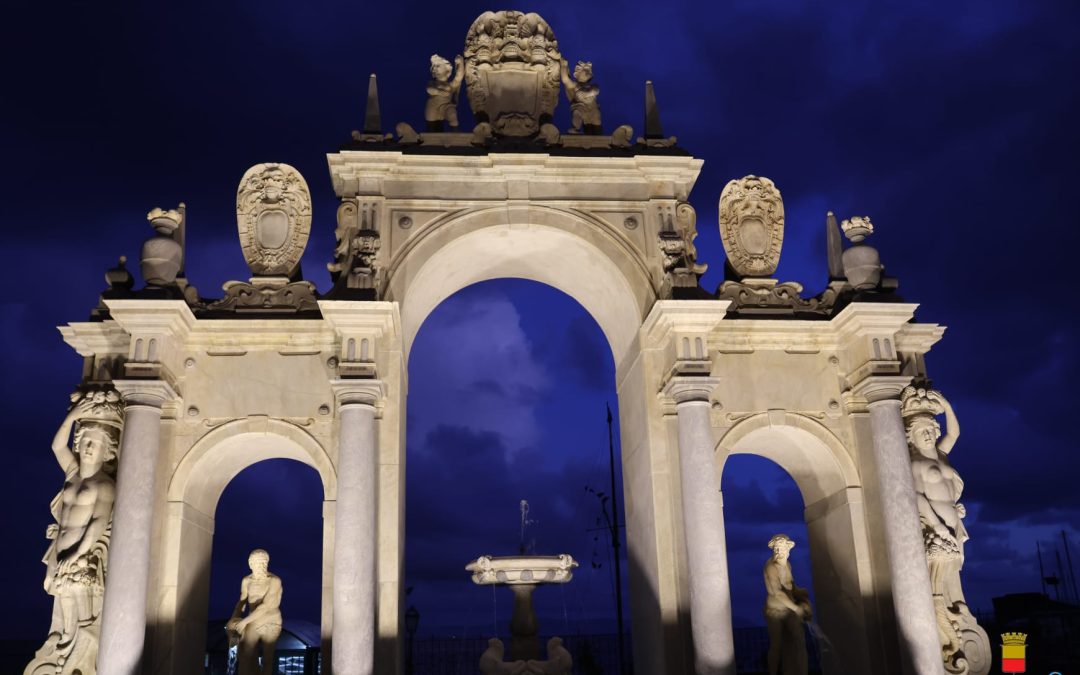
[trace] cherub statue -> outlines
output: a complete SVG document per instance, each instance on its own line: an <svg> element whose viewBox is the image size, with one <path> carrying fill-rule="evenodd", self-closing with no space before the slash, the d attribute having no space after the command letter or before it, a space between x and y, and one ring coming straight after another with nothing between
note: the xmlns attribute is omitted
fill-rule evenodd
<svg viewBox="0 0 1080 675"><path fill-rule="evenodd" d="M74 674L95 672L109 540L115 495L115 465L123 420L123 410L119 394L113 390L73 394L71 407L52 442L52 449L66 477L63 488L50 506L56 523L49 526L46 535L52 541L43 560L47 567L44 589L55 598L49 637L26 669L26 673ZM69 447L68 440L73 434L73 445Z"/></svg>
<svg viewBox="0 0 1080 675"><path fill-rule="evenodd" d="M773 556L765 563L764 578L767 594L764 610L770 643L767 659L769 675L778 675L781 662L783 663L783 675L807 675L808 663L803 622L812 620L812 611L807 590L794 585L788 554L795 544L786 534L777 534L770 539L768 546L773 552Z"/></svg>
<svg viewBox="0 0 1080 675"><path fill-rule="evenodd" d="M230 640L230 645L238 644L238 675L273 675L276 665L274 655L276 643L281 633L283 620L280 610L282 595L281 579L268 571L269 555L265 550L255 549L249 556L248 563L252 573L242 579L240 598L226 627ZM261 669L259 664L260 644L262 657ZM242 616L245 605L248 611L247 616Z"/></svg>
<svg viewBox="0 0 1080 675"><path fill-rule="evenodd" d="M448 123L451 129L458 129L457 103L460 89L464 75L464 61L461 55L456 56L453 66L445 59L438 55L432 55L430 71L432 77L427 86L428 99L425 108L425 118L429 131L443 131L443 121Z"/></svg>
<svg viewBox="0 0 1080 675"><path fill-rule="evenodd" d="M573 134L601 134L601 118L600 109L597 101L600 91L599 86L592 81L593 73L591 62L578 61L573 71L573 78L571 78L568 64L565 59L561 59L561 77L571 109L571 127L567 132Z"/></svg>

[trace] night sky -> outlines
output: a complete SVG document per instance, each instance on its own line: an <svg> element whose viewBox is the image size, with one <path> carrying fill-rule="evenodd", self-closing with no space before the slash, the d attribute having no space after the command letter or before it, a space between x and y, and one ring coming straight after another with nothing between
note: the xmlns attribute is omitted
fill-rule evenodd
<svg viewBox="0 0 1080 675"><path fill-rule="evenodd" d="M625 122L643 131L643 81L654 80L666 132L706 164L690 200L698 210L698 259L710 264L702 285L712 291L722 278L723 256L717 229L717 199L726 181L751 173L771 177L784 195L788 228L778 278L802 282L811 295L826 285L823 214L871 215L882 260L921 320L949 326L927 360L932 379L956 408L963 431L951 459L964 478L970 540L963 582L972 607L989 610L993 595L1039 589L1034 541L1055 545L1067 529L1080 555L1080 450L1074 436L1079 372L1075 277L1080 95L1080 6L1073 1L793 2L741 0L693 3L536 2L515 8L539 12L551 25L567 60L592 60L607 130ZM403 120L421 130L429 56L460 54L466 31L486 3L301 3L266 0L258 3L13 3L2 24L3 250L0 345L7 466L0 476L4 555L0 571L8 589L0 637L44 639L52 600L41 589L48 505L63 480L49 446L80 373L80 359L62 341L54 326L86 319L118 254L137 260L150 207L188 203L188 277L205 296L216 296L223 281L249 277L236 237L235 187L247 167L265 161L289 162L306 177L316 204L311 239L303 263L306 277L327 292L336 208L324 157L361 126L368 73L378 74L384 131ZM550 288L520 280L496 280L465 289L438 306L422 327L411 354L407 463L407 602L421 611L421 633L448 635L506 630L511 596L472 586L462 566L479 554L515 553L520 539L519 500L531 504L527 542L539 553L571 553L583 564L571 585L538 591L544 632L613 631L612 565L594 490L608 492L606 404L616 405L612 356L597 325L574 300ZM313 469L281 459L253 466L231 483L218 506L210 618L230 612L250 548L266 547L285 586L284 616L318 622L321 487ZM797 582L810 585L801 498L789 476L766 460L738 456L726 467L723 484L736 625L760 625L761 571L769 535L784 530L800 542L793 554ZM273 527L245 528L246 515L257 514ZM563 99L555 122L565 130L570 115ZM473 123L463 100L463 128Z"/></svg>

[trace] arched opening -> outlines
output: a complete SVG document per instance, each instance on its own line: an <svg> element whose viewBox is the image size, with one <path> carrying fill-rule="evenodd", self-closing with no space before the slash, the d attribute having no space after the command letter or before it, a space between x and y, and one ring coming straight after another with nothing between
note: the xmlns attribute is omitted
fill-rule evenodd
<svg viewBox="0 0 1080 675"><path fill-rule="evenodd" d="M242 499L267 488L267 474L277 474L273 494L265 495L265 506L284 501L290 476L297 479L296 469L277 470L294 462L273 462L252 467L267 460L293 460L316 470L314 480L306 469L301 469L305 486L294 491L310 511L313 500L324 522L317 540L319 562L314 600L305 597L313 592L306 585L314 580L300 581L296 600L303 615L317 611L313 620L319 626L324 650L330 642L331 579L326 561L332 558L333 530L333 504L336 498L336 480L332 463L324 448L299 425L263 416L255 416L218 426L195 443L176 467L168 488L163 545L165 549L157 602L159 616L170 618L151 627L154 643L163 647L155 652L153 671L201 672L205 665L208 620L210 616L210 588L212 575L216 587L234 585L236 590L215 594L216 602L235 603L247 556L244 552L238 568L230 543L217 543L226 547L221 562L228 561L221 575L212 574L218 508L235 509L232 499L221 500L227 486L242 472L251 467L249 491L243 488L248 481L241 477L236 497ZM246 546L243 524L225 518L226 536L238 538L237 545ZM288 564L289 555L275 559L272 549L270 571L275 571L275 560ZM256 526L251 534L256 537L268 531ZM310 546L311 532L304 537L305 546ZM253 514L267 513L265 509L254 509Z"/></svg>
<svg viewBox="0 0 1080 675"><path fill-rule="evenodd" d="M405 603L421 615L415 641L405 646L417 672L434 672L432 660L456 660L474 669L488 638L497 635L507 643L513 595L505 588L473 586L463 566L481 555L515 555L522 549L538 555L571 554L581 564L569 585L538 588L534 597L541 637L561 635L579 663L583 654L613 673L617 650L613 553L602 509L611 517L609 454L605 404L615 404L615 369L608 341L586 309L566 295L544 285L517 279L502 279L471 285L448 297L429 314L416 335L409 361L406 492ZM625 622L629 626L626 544L621 538L621 569ZM617 424L614 430L616 474L620 475ZM521 500L529 502L523 529ZM621 479L616 494L622 516Z"/></svg>
<svg viewBox="0 0 1080 675"><path fill-rule="evenodd" d="M283 587L281 610L284 621L284 630L277 648L278 671L284 675L304 675L315 672L318 664L322 552L322 484L316 471L295 460L274 459L259 462L245 469L227 485L217 504L210 576L207 647L209 675L223 675L227 672L228 654L224 628L238 600L241 579L250 572L247 564L248 554L257 547L270 553L270 572L281 578Z"/></svg>
<svg viewBox="0 0 1080 675"><path fill-rule="evenodd" d="M794 584L810 591L811 607L817 607L810 561L809 541L806 524L803 520L803 500L793 479L775 462L753 454L740 454L728 457L724 467L722 482L729 576L737 668L738 672L767 672L765 654L768 648L768 637L763 616L766 591L763 579L763 568L772 553L766 546L773 535L781 533L788 535L796 544L789 557ZM817 644L808 638L810 672L820 672Z"/></svg>
<svg viewBox="0 0 1080 675"><path fill-rule="evenodd" d="M738 471L747 464L733 455L750 454L770 461L753 467L758 474L780 479L781 487L786 483L777 468L786 473L798 489L805 526L792 535L804 550L792 554L795 583L812 589L814 616L828 642L821 645L820 663L824 673L869 672L869 646L872 587L861 483L853 460L844 445L827 428L807 416L772 410L741 420L724 435L717 452L721 483L728 470ZM751 573L749 561L744 561L737 541L733 559L739 568L729 567L732 587L758 588L762 605L765 597L761 569L770 552L763 546L758 571ZM731 500L753 495L737 488L735 495L725 495L725 523L729 540L740 535L741 524L731 516L739 516L741 507ZM795 495L781 490L781 494L769 500L775 515L787 520L795 514ZM753 538L767 540L773 534L753 525ZM744 598L741 612L748 616L752 603ZM810 576L799 577L808 556ZM745 517L760 521L759 515L749 514ZM746 580L735 574L752 575Z"/></svg>

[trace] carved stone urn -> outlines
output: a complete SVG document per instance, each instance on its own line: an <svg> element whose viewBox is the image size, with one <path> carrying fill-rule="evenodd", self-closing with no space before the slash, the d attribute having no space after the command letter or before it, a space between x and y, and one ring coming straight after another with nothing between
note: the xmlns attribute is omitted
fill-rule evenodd
<svg viewBox="0 0 1080 675"><path fill-rule="evenodd" d="M842 261L845 274L850 284L857 290L867 290L875 288L879 285L883 269L878 251L873 247L864 243L865 238L873 233L873 226L869 218L856 216L842 222L841 227L846 237L852 242L852 246L846 249L842 254Z"/></svg>
<svg viewBox="0 0 1080 675"><path fill-rule="evenodd" d="M174 284L182 263L182 247L174 237L174 233L181 223L181 214L176 210L165 210L156 208L148 213L147 217L157 234L144 242L141 253L140 266L143 277L147 285L160 287Z"/></svg>

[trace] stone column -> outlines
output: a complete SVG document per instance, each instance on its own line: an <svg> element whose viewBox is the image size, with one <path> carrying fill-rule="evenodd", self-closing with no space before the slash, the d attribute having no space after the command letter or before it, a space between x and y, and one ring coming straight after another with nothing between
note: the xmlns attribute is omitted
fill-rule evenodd
<svg viewBox="0 0 1080 675"><path fill-rule="evenodd" d="M153 518L155 476L160 446L162 405L176 397L176 392L163 380L117 380L113 383L125 400L125 423L121 443L107 577L103 602L101 637L97 665L98 672L104 675L134 675L140 672L146 629L146 614Z"/></svg>
<svg viewBox="0 0 1080 675"><path fill-rule="evenodd" d="M911 378L903 376L871 376L856 386L856 393L867 399L881 496L893 601L898 626L902 667L904 674L931 675L945 675L921 526L919 518L906 433L900 411L899 393Z"/></svg>
<svg viewBox="0 0 1080 675"><path fill-rule="evenodd" d="M734 675L735 669L730 596L722 499L714 461L715 445L711 428L709 395L719 382L717 378L702 376L674 376L664 389L676 402L684 527L688 559L691 623L695 655L695 670L698 675Z"/></svg>
<svg viewBox="0 0 1080 675"><path fill-rule="evenodd" d="M374 667L377 533L376 528L377 444L375 418L375 404L382 396L381 382L374 380L334 380L333 385L338 404L339 440L337 467L337 503L335 509L335 530L333 580L332 671L335 675L371 675Z"/></svg>

